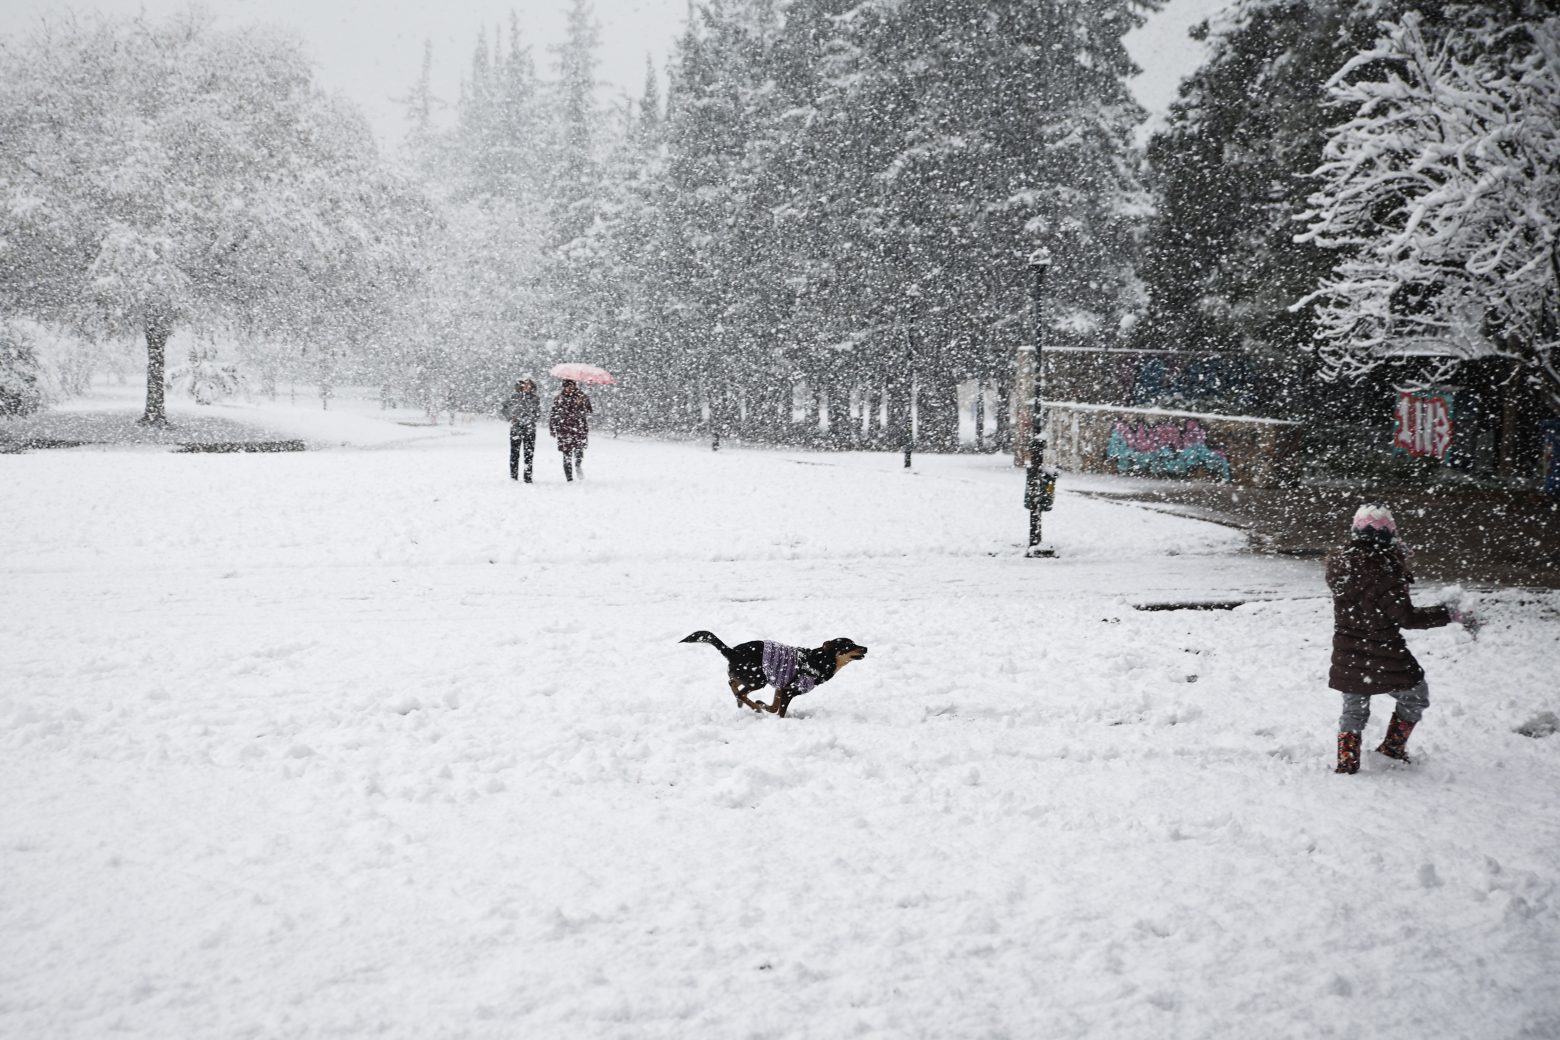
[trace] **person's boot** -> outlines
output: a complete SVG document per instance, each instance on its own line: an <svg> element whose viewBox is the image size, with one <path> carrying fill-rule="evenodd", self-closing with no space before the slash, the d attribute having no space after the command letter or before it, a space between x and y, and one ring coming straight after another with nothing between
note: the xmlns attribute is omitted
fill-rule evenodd
<svg viewBox="0 0 1560 1040"><path fill-rule="evenodd" d="M567 483L574 481L574 474L572 464L566 455L563 464L564 471Z"/></svg>
<svg viewBox="0 0 1560 1040"><path fill-rule="evenodd" d="M576 454L575 463L575 471L579 479L583 480L583 453Z"/></svg>
<svg viewBox="0 0 1560 1040"><path fill-rule="evenodd" d="M528 466L525 471L524 476L524 483L533 483L533 473L532 468Z"/></svg>
<svg viewBox="0 0 1560 1040"><path fill-rule="evenodd" d="M1360 757L1362 738L1361 733L1344 731L1338 734L1337 741L1337 753L1338 761L1334 773L1345 774L1353 774L1358 772L1360 765Z"/></svg>
<svg viewBox="0 0 1560 1040"><path fill-rule="evenodd" d="M1406 744L1415 726L1415 723L1407 721L1395 713L1392 717L1383 743L1376 749L1378 753L1390 758L1408 763L1412 761L1406 750Z"/></svg>

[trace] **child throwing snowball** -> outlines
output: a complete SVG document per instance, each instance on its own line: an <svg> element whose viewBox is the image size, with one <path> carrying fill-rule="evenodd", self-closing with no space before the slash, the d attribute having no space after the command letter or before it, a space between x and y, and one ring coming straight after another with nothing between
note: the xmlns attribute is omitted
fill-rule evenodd
<svg viewBox="0 0 1560 1040"><path fill-rule="evenodd" d="M1414 607L1408 590L1412 580L1393 516L1385 506L1363 504L1353 516L1348 545L1329 555L1325 577L1333 596L1335 626L1328 686L1342 694L1343 706L1337 741L1337 773L1353 774L1359 770L1363 731L1369 718L1371 697L1383 693L1395 698L1394 712L1378 753L1407 763L1406 742L1430 701L1424 672L1404 641L1402 629L1432 629L1456 622L1473 629L1473 618L1457 608L1444 606Z"/></svg>

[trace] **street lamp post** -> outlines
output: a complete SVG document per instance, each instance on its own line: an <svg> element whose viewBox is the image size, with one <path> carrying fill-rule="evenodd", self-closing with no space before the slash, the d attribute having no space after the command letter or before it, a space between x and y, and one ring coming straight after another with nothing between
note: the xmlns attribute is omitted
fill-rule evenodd
<svg viewBox="0 0 1560 1040"><path fill-rule="evenodd" d="M1042 246L1029 256L1027 263L1031 276L1030 297L1033 344L1026 349L1032 354L1032 372L1025 496L1025 505L1030 511L1029 536L1025 558L1052 558L1056 552L1042 545L1042 514L1051 509L1054 502L1056 472L1044 468L1045 443L1043 420L1043 333L1042 309L1045 281L1052 263L1050 251Z"/></svg>

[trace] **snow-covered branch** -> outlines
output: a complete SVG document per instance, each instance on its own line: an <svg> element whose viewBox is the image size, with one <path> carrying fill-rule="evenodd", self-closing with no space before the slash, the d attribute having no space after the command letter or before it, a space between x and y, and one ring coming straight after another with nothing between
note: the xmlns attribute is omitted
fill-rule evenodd
<svg viewBox="0 0 1560 1040"><path fill-rule="evenodd" d="M1488 22L1456 24L1433 39L1417 14L1388 25L1377 46L1346 64L1331 81L1332 97L1355 114L1332 132L1298 239L1343 252L1330 277L1294 308L1314 306L1331 369L1340 375L1367 370L1387 357L1418 353L1459 360L1495 354L1513 358L1560 412L1560 380L1554 379L1560 285L1550 269L1560 218L1560 17L1498 26Z"/></svg>

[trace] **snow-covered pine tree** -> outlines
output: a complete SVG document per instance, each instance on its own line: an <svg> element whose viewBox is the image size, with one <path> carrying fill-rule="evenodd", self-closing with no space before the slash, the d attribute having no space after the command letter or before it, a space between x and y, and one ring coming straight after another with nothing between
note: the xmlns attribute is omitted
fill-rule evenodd
<svg viewBox="0 0 1560 1040"><path fill-rule="evenodd" d="M1242 0L1193 34L1208 43L1208 59L1182 84L1165 126L1150 139L1147 150L1158 202L1138 269L1149 295L1144 317L1132 330L1135 344L1151 348L1173 348L1217 354L1280 376L1274 387L1293 386L1303 375L1314 334L1309 314L1290 311L1293 301L1308 292L1333 261L1323 249L1294 240L1294 221L1312 188L1303 177L1317 166L1334 114L1329 108L1326 83L1338 67L1374 39L1376 20L1388 13L1388 0L1363 5L1349 0ZM1284 409L1284 398L1263 403Z"/></svg>
<svg viewBox="0 0 1560 1040"><path fill-rule="evenodd" d="M493 158L499 133L499 98L503 81L494 71L495 63L485 28L480 30L472 52L469 78L464 80L457 108L452 167L452 186L456 200L489 197L497 192L499 179Z"/></svg>
<svg viewBox="0 0 1560 1040"><path fill-rule="evenodd" d="M599 338L598 323L610 304L600 302L602 294L612 295L612 273L601 264L599 224L609 193L602 183L602 161L612 147L596 96L599 30L590 0L571 0L566 16L565 38L552 48L555 77L544 90L550 138L547 154L545 203L548 209L548 260L544 274L550 339L594 351Z"/></svg>
<svg viewBox="0 0 1560 1040"><path fill-rule="evenodd" d="M497 79L494 119L495 125L487 161L492 169L490 178L498 192L519 202L537 202L541 197L546 180L540 161L544 151L545 130L540 109L540 86L530 46L524 40L518 17L511 12L508 53L503 58Z"/></svg>
<svg viewBox="0 0 1560 1040"><path fill-rule="evenodd" d="M717 0L700 7L673 60L663 161L642 196L657 219L637 273L653 275L643 336L668 401L715 386L752 420L788 427L792 374L826 396L835 429L843 431L845 404L853 398L877 413L886 384L905 386L904 320L913 287L920 290L924 372L946 390L945 428L953 425L951 384L959 377L1005 371L1015 340L1026 336L1024 258L1039 240L1067 236L1071 262L1056 279L1063 325L1077 333L1114 325L1125 307L1130 239L1144 209L1130 133L1140 114L1123 85L1131 67L1119 39L1149 5L1120 0L1082 5L883 3L845 0ZM667 405L684 416L699 410Z"/></svg>
<svg viewBox="0 0 1560 1040"><path fill-rule="evenodd" d="M1330 82L1335 99L1353 114L1329 138L1302 238L1343 254L1319 289L1296 306L1314 305L1332 374L1349 375L1367 371L1392 355L1430 354L1447 370L1462 361L1492 354L1511 359L1557 415L1560 410L1560 173L1560 21L1547 5L1531 0L1515 18L1493 16L1483 4L1457 8L1439 31L1411 12L1390 25L1377 45L1345 64Z"/></svg>
<svg viewBox="0 0 1560 1040"><path fill-rule="evenodd" d="M642 429L658 429L667 347L661 337L664 330L655 317L665 310L665 286L657 274L661 270L654 244L664 240L660 187L662 182L664 118L660 84L653 63L647 61L645 87L638 103L623 112L624 127L613 139L603 165L597 220L588 234L590 256L606 277L594 281L593 354L619 377L614 419Z"/></svg>
<svg viewBox="0 0 1560 1040"><path fill-rule="evenodd" d="M599 121L596 98L596 77L600 32L590 0L570 0L564 41L554 48L557 77L556 84L562 172L590 165L594 157L592 146Z"/></svg>
<svg viewBox="0 0 1560 1040"><path fill-rule="evenodd" d="M673 52L664 136L664 156L647 166L652 178L641 190L642 208L657 217L649 226L655 237L639 246L640 259L630 268L645 286L647 330L642 340L646 380L633 407L645 423L655 426L690 429L698 422L693 409L698 382L708 364L709 336L719 320L719 304L714 302L713 251L718 235L717 200L727 182L728 162L720 157L729 150L711 117L712 49L706 45L701 28L720 16L706 7L686 27Z"/></svg>
<svg viewBox="0 0 1560 1040"><path fill-rule="evenodd" d="M791 159L798 144L785 113L809 100L798 93L781 38L788 26L772 1L706 4L688 27L674 58L664 134L664 157L651 164L656 176L645 195L657 234L646 246L640 270L651 279L648 342L658 344L656 402L646 407L688 427L707 412L715 426L730 430L739 422L768 436L789 422L791 371L782 351L795 340L787 326L797 292L785 276L794 261L780 235L792 223L775 172Z"/></svg>
<svg viewBox="0 0 1560 1040"><path fill-rule="evenodd" d="M410 165L426 180L435 181L440 179L441 164L444 158L443 137L435 122L435 114L444 104L433 92L432 82L433 68L433 49L431 40L425 39L418 77L406 95L396 99L403 108L406 127L401 146Z"/></svg>
<svg viewBox="0 0 1560 1040"><path fill-rule="evenodd" d="M659 78L652 57L646 56L646 74L640 98L635 109L635 137L642 150L652 148L659 139L664 115Z"/></svg>
<svg viewBox="0 0 1560 1040"><path fill-rule="evenodd" d="M571 327L568 316L588 294L566 276L578 273L558 248L558 219L576 211L556 201L563 186L563 106L558 82L542 82L518 18L510 16L506 44L490 44L488 29L479 31L455 109L454 127L431 132L431 161L418 163L428 189L439 201L443 226L424 240L425 284L396 298L391 331L374 350L373 375L383 382L389 399L416 401L432 416L463 410L490 410L518 376L545 369L553 341ZM600 270L586 267L584 274L599 278Z"/></svg>
<svg viewBox="0 0 1560 1040"><path fill-rule="evenodd" d="M1049 320L1059 333L1082 341L1112 336L1128 306L1133 236L1148 208L1130 135L1143 116L1125 86L1133 67L1121 39L1155 4L1121 0L979 3L974 0L870 0L851 10L827 109L833 117L865 123L845 166L869 177L853 186L858 213L872 213L873 244L863 255L881 252L886 264L872 296L887 310L909 285L916 287L917 381L926 387L924 410L937 417L929 441L944 445L952 442L954 381L1005 367L1012 345L1026 337L1024 257L1039 245L1047 245L1058 260L1049 283Z"/></svg>

